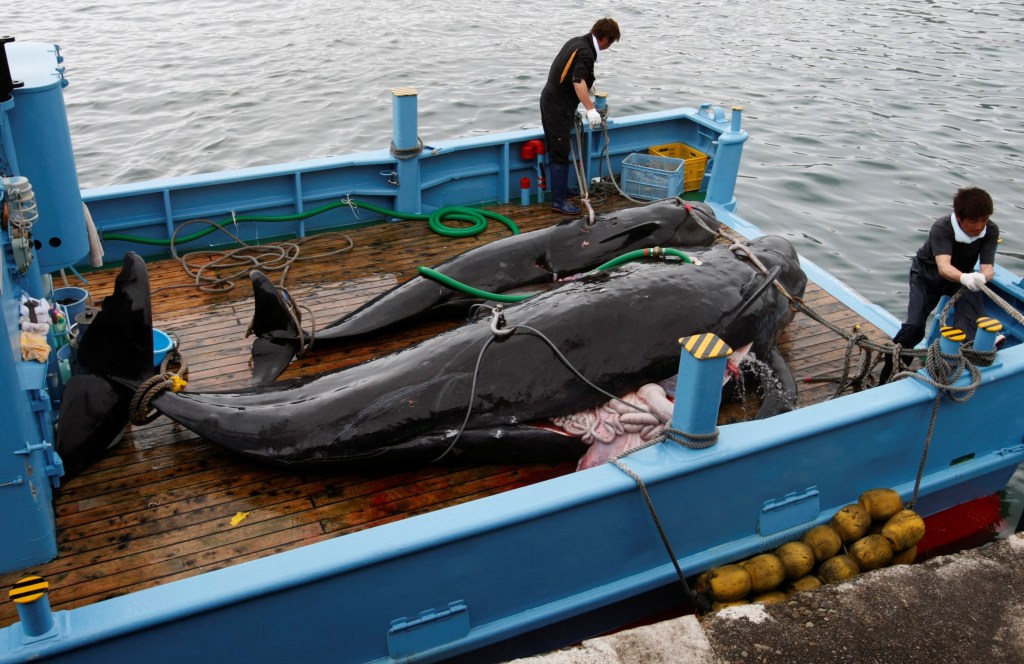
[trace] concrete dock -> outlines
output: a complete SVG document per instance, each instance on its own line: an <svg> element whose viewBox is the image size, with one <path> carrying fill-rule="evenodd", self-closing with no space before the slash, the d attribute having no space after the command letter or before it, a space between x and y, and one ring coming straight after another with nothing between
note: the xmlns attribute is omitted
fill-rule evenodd
<svg viewBox="0 0 1024 664"><path fill-rule="evenodd" d="M794 595L784 603L733 607L699 620L691 615L586 641L580 646L517 661L532 664L642 664L664 663L693 664L776 664L849 662L859 664L934 664L938 662L1009 664L1024 663L1024 532L981 548L935 558L920 564L889 567L862 575L850 581Z"/></svg>

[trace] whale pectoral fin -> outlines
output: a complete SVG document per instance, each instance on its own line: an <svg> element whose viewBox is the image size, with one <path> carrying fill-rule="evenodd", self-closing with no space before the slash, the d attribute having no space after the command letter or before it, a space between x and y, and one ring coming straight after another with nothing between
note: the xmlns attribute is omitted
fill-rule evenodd
<svg viewBox="0 0 1024 664"><path fill-rule="evenodd" d="M258 383L273 381L289 364L300 348L301 333L298 329L289 307L281 293L273 283L261 271L250 272L254 295L254 313L250 330L257 337L251 346L253 382Z"/></svg>
<svg viewBox="0 0 1024 664"><path fill-rule="evenodd" d="M768 363L774 375L763 377L762 389L764 394L762 405L754 419L761 419L794 410L796 406L798 389L796 382L790 370L783 357L777 348L773 348Z"/></svg>
<svg viewBox="0 0 1024 664"><path fill-rule="evenodd" d="M660 224L654 221L637 224L617 233L613 234L601 240L601 244L619 240L622 238L627 238L627 243L629 246L643 244L646 239L660 229Z"/></svg>

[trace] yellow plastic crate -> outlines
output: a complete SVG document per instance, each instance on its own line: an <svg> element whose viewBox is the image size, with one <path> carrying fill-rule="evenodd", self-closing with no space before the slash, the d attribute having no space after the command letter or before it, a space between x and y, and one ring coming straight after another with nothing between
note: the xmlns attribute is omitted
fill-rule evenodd
<svg viewBox="0 0 1024 664"><path fill-rule="evenodd" d="M683 191L686 192L699 190L702 182L708 159L707 154L694 149L683 143L671 143L649 147L649 153L657 156L680 159L684 161Z"/></svg>

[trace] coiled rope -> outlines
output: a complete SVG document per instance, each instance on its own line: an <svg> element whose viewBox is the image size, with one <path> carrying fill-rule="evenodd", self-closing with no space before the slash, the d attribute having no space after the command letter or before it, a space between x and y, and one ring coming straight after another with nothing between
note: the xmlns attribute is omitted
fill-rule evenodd
<svg viewBox="0 0 1024 664"><path fill-rule="evenodd" d="M901 378L911 378L930 385L936 389L927 432L917 473L912 497L908 504L908 509L914 509L923 477L924 470L935 428L939 406L944 394L957 403L964 403L974 395L981 382L981 371L962 354L945 354L940 349L940 341L936 340L927 348L926 375L915 372L905 371L894 376L893 380ZM963 376L965 368L969 372L971 379L968 385L958 386L954 384Z"/></svg>
<svg viewBox="0 0 1024 664"><path fill-rule="evenodd" d="M129 404L129 421L135 425L147 424L153 421L161 414L151 408L151 401L164 391L180 392L186 390L189 371L183 357L180 353L178 339L172 335L173 343L172 349L161 362L158 373L145 381L137 388Z"/></svg>
<svg viewBox="0 0 1024 664"><path fill-rule="evenodd" d="M423 151L424 145L420 137L417 137L417 146L410 148L399 149L393 141L391 142L389 151L391 155L400 160L409 160L415 158Z"/></svg>

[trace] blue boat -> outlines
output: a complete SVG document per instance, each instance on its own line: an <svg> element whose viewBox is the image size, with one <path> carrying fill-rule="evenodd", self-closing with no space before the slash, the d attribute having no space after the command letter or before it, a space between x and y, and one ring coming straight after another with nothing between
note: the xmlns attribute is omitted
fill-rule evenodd
<svg viewBox="0 0 1024 664"><path fill-rule="evenodd" d="M190 220L217 219L221 226L202 238L203 247L287 237L304 239L326 231L411 227L419 221L402 220L455 206L536 209L544 167L535 147L543 134L534 129L422 145L418 135L416 90L393 89L394 133L391 147L359 154L79 191L62 92L66 84L59 47L5 40L11 83L0 80L0 132L9 222L2 232L3 394L6 403L0 467L0 512L5 533L0 568L12 580L19 615L0 629L0 662L53 661L330 661L365 662L466 660L492 661L557 647L639 620L681 598L680 578L771 549L822 523L869 488L890 487L930 518L1000 492L1024 457L1024 414L1016 403L1024 385L1024 279L998 266L986 310L1006 339L978 374L970 398L960 398L973 377L964 374L948 388L910 378L825 399L765 419L717 424L717 443L698 450L663 441L622 458L620 466L605 464L579 472L553 471L548 479L422 513L294 547L225 566L145 583L96 554L77 574L86 579L108 578L113 591L99 601L56 602L61 577L44 571L70 554L57 546L64 516L55 509L55 498L76 491L53 444L71 344L65 329L50 328L45 362L34 359L18 328L21 297L55 299L58 275L81 272L82 287L111 282L120 258L131 250L156 263ZM628 195L646 201L681 195L705 202L733 233L752 240L763 233L739 216L735 190L745 140L741 109L705 104L607 120L604 130L585 130L579 152L587 175L615 179ZM801 266L815 288L844 315L845 327L872 326L882 338L896 331L899 321L805 259ZM84 288L69 285L65 324L74 323L88 304ZM683 176L642 175L643 156L662 157ZM91 223L111 263L88 273ZM927 341L958 357L959 345L935 327ZM827 347L840 364L848 342L836 335ZM188 437L180 428L163 424L166 437ZM146 435L141 425L124 438ZM132 543L112 541L106 552Z"/></svg>

